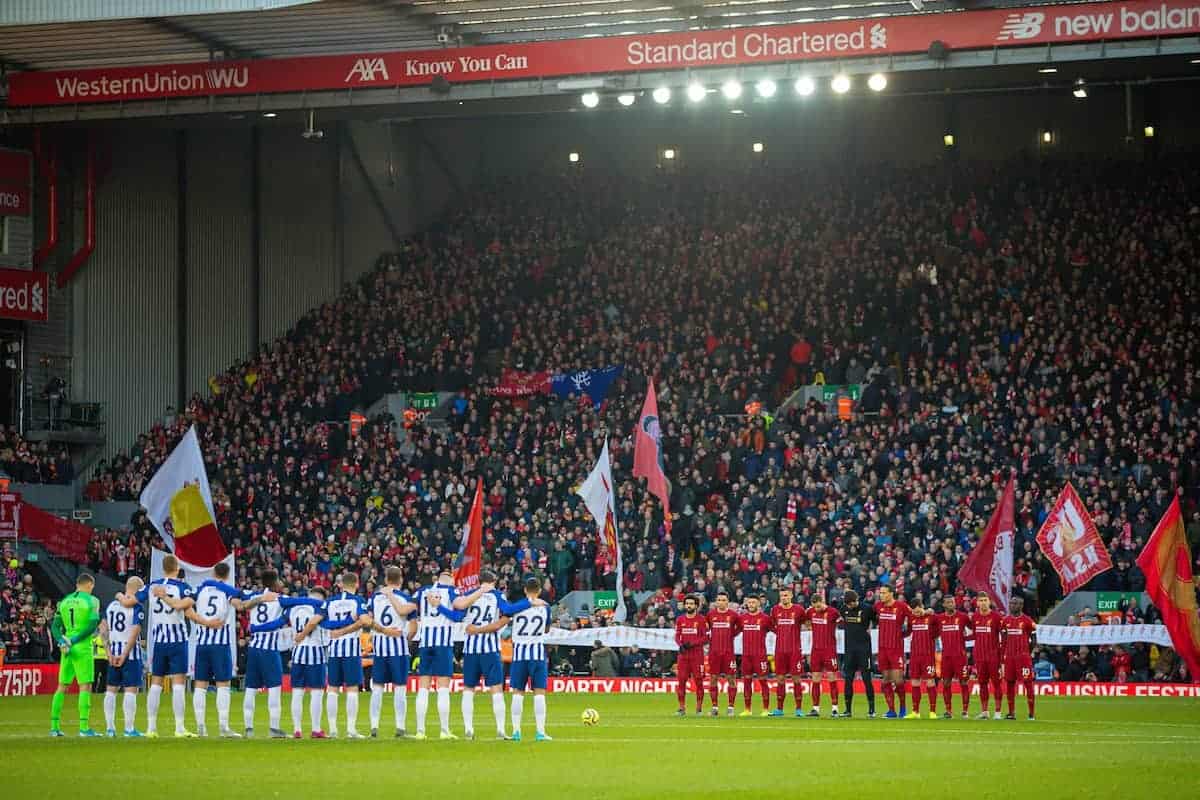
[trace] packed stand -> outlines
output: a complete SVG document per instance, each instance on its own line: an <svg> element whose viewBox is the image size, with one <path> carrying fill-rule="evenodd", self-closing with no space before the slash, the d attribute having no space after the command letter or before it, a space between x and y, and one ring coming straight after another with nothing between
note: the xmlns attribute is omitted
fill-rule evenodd
<svg viewBox="0 0 1200 800"><path fill-rule="evenodd" d="M0 469L12 482L42 484L70 484L77 476L67 448L62 445L51 445L46 442L28 442L13 428L0 425Z"/></svg>
<svg viewBox="0 0 1200 800"><path fill-rule="evenodd" d="M212 393L158 424L127 453L103 466L88 489L98 497L133 499L189 424L198 422L224 534L250 571L277 567L291 586L328 585L337 570L354 570L371 589L386 563L399 563L414 586L454 555L477 475L484 481L486 548L503 575L536 571L552 600L573 589L612 587L615 558L597 549L594 527L574 490L611 436L628 606L637 625L670 626L684 592L776 593L784 584L836 598L850 587L869 600L883 583L937 605L946 592L968 602L955 575L983 528L1009 469L1017 471L1017 581L1032 611L1046 611L1061 592L1033 537L1064 481L1072 479L1112 551L1115 568L1087 588L1138 591L1145 583L1133 561L1175 490L1181 491L1195 554L1199 479L1194 264L1200 228L1195 164L1163 161L1135 171L1110 163L1037 164L827 175L761 170L739 175L666 174L631 178L575 172L553 180L496 183L333 301L305 316L291 332L211 382ZM655 379L675 520L668 536L658 505L632 477L633 426L650 378ZM621 364L625 370L598 411L589 398L490 397L502 370L565 372ZM391 390L458 392L446 428L415 426L401 442L386 420L373 420L352 438L345 416ZM865 387L852 421L815 401L770 418L745 414L748 402L775 410L799 385L819 381ZM153 533L141 517L124 548L142 558Z"/></svg>

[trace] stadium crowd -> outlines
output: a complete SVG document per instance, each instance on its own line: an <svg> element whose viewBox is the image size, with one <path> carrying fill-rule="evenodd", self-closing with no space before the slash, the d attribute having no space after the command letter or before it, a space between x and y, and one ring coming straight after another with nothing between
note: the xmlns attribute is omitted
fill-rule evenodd
<svg viewBox="0 0 1200 800"><path fill-rule="evenodd" d="M250 581L265 568L279 569L289 587L330 584L337 571L353 570L370 590L388 562L404 567L408 589L423 583L454 555L478 477L485 487L485 551L503 576L536 572L552 600L571 590L613 587L614 555L597 549L594 526L573 490L611 437L628 608L635 624L670 627L684 592L775 595L786 584L836 600L849 588L870 600L882 584L937 605L946 593L968 603L955 575L985 525L1009 469L1017 474L1016 580L1032 614L1045 610L1061 595L1057 579L1033 539L1064 481L1073 481L1112 552L1115 568L1087 588L1128 591L1145 587L1134 559L1174 492L1181 492L1194 553L1200 481L1195 262L1200 231L1197 163L1172 159L1132 169L1108 162L969 164L945 170L873 168L854 173L667 173L634 177L574 171L552 179L494 182L277 340L210 381L210 391L153 426L128 451L99 467L86 492L93 499L133 499L190 424L198 424L223 532ZM667 532L659 506L632 477L632 427L651 378L657 387L674 526ZM599 408L586 396L493 397L502 370L566 372L623 364L625 368ZM385 417L350 435L346 416L391 390L456 392L447 421L397 432ZM116 575L146 572L154 531L140 514L126 531L105 532L93 541L92 567ZM816 382L863 387L852 419L822 403L790 403L795 388ZM770 414L746 413L757 402Z"/></svg>

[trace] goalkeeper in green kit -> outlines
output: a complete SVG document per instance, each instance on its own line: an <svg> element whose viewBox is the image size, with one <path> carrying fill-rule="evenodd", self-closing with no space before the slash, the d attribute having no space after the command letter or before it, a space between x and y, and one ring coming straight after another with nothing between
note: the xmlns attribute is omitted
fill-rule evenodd
<svg viewBox="0 0 1200 800"><path fill-rule="evenodd" d="M79 686L78 698L80 737L99 737L90 727L91 690L94 677L94 663L92 638L100 623L99 601L92 593L95 582L93 576L83 573L77 577L76 591L59 602L51 627L52 634L61 651L59 685L53 697L51 709L51 737L63 737L60 723L62 708L70 685L74 680Z"/></svg>

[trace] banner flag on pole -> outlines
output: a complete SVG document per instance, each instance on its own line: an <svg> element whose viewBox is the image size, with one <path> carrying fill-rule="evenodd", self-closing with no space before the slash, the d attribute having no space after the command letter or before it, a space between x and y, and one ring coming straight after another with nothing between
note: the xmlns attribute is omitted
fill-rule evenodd
<svg viewBox="0 0 1200 800"><path fill-rule="evenodd" d="M997 606L1007 615L1013 582L1013 553L1015 505L1015 476L1010 476L1001 495L1000 500L978 544L972 549L958 574L961 584L973 590L986 593Z"/></svg>
<svg viewBox="0 0 1200 800"><path fill-rule="evenodd" d="M1072 485L1068 481L1036 536L1039 546L1060 577L1064 597L1084 585L1095 576L1112 569L1110 554L1092 519Z"/></svg>
<svg viewBox="0 0 1200 800"><path fill-rule="evenodd" d="M217 530L211 493L194 425L183 438L143 490L139 499L150 521L159 532L168 550L184 561L206 569L223 560L229 554Z"/></svg>
<svg viewBox="0 0 1200 800"><path fill-rule="evenodd" d="M652 379L648 385L648 390L635 432L635 446L633 476L647 478L647 487L662 503L665 529L670 532L672 525L669 507L670 495L670 484L665 473L665 463L661 440L661 423L658 412L655 392Z"/></svg>
<svg viewBox="0 0 1200 800"><path fill-rule="evenodd" d="M478 477L474 499L467 522L462 531L459 550L454 563L454 580L456 589L461 593L473 592L479 585L479 576L481 564L483 513L482 479Z"/></svg>
<svg viewBox="0 0 1200 800"><path fill-rule="evenodd" d="M1194 683L1200 678L1200 618L1197 613L1196 586L1191 566L1191 556L1181 515L1178 496L1176 495L1136 561L1146 577L1146 590L1163 617L1163 623L1170 635L1173 647L1187 665L1189 676Z"/></svg>
<svg viewBox="0 0 1200 800"><path fill-rule="evenodd" d="M623 622L627 616L623 593L623 564L619 537L616 525L615 508L615 497L607 439L596 464L577 492L583 498L585 505L597 524L600 544L614 556L616 569L616 590L617 600L613 616L615 622Z"/></svg>

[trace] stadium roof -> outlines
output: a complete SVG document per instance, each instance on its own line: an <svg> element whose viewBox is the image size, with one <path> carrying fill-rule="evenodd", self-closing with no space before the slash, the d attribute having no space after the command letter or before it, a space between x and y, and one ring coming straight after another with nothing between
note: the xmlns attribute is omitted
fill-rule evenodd
<svg viewBox="0 0 1200 800"><path fill-rule="evenodd" d="M484 44L692 30L899 15L916 12L908 0L209 0L114 0L98 3L93 0L8 0L0 6L0 64L15 70L50 70L123 65L203 61L213 58L262 58L431 48L443 44ZM953 10L984 5L943 0L924 0L925 11ZM986 6L1018 5L1002 0ZM201 13L215 8L226 13Z"/></svg>

